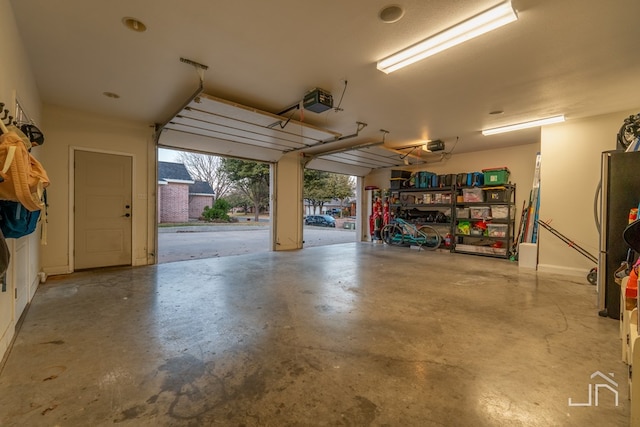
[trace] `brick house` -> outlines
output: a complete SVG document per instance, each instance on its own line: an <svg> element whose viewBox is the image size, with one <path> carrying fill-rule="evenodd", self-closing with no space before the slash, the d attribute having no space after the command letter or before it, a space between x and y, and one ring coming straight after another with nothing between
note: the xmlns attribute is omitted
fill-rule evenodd
<svg viewBox="0 0 640 427"><path fill-rule="evenodd" d="M213 207L214 199L214 192L211 186L208 182L201 181L197 181L189 185L189 203L188 201L189 218L200 218L203 212L205 207Z"/></svg>
<svg viewBox="0 0 640 427"><path fill-rule="evenodd" d="M165 162L159 161L158 166L158 223L165 223L188 222L191 217L196 219L200 217L205 206L213 206L214 192L210 185L206 182L194 181L183 164L179 163Z"/></svg>

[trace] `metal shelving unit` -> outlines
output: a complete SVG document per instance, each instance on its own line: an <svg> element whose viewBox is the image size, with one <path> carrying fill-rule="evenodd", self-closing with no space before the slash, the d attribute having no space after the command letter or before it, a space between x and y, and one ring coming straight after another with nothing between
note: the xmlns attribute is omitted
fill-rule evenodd
<svg viewBox="0 0 640 427"><path fill-rule="evenodd" d="M516 189L514 184L505 184L497 186L473 187L482 190L485 201L456 201L454 205L454 242L452 252L506 258L510 258L515 226L515 205ZM504 198L497 200L487 199L487 194L497 195L500 191L504 191ZM462 191L471 187L457 187L455 197L462 196ZM472 234L475 230L483 230L483 224L487 224L488 230L476 235ZM465 222L469 222L469 233L465 233L466 227L461 227ZM460 216L465 209L469 209L469 217ZM499 217L494 216L496 212L500 212Z"/></svg>

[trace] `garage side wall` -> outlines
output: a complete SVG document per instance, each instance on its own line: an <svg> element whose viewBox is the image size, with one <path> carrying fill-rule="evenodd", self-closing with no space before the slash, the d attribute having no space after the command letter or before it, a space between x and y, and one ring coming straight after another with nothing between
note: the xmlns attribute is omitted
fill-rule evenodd
<svg viewBox="0 0 640 427"><path fill-rule="evenodd" d="M65 274L72 272L72 243L71 202L72 166L70 160L72 148L94 150L110 153L133 155L132 249L132 265L144 265L154 263L155 243L153 232L155 228L155 201L157 185L155 167L153 129L150 124L112 118L57 106L45 105L43 111L43 125L46 136L46 143L41 147L51 185L48 190L48 244L42 247L42 267L47 274Z"/></svg>
<svg viewBox="0 0 640 427"><path fill-rule="evenodd" d="M8 109L11 115L15 115L15 101L17 97L24 111L37 126L42 126L41 115L41 102L28 57L15 22L11 5L8 0L0 0L0 53L3 59L0 74L0 102L6 103L3 109ZM31 300L39 283L40 259L40 249L39 233L36 231L30 235L17 239L7 239L7 244L12 257L7 272L5 285L0 292L0 361L4 355L15 334L15 327L18 320ZM46 164L41 147L31 151L34 156Z"/></svg>
<svg viewBox="0 0 640 427"><path fill-rule="evenodd" d="M636 114L639 110L634 110L576 120L569 120L565 123L544 127L542 131L541 203L540 218L551 223L554 228L595 256L598 255L599 234L594 217L594 202L596 190L600 179L601 159L601 152L616 149L616 135L625 118L632 114ZM559 239L546 231L541 229L539 243L539 270L544 271L583 276L595 265ZM626 216L629 212L621 212Z"/></svg>

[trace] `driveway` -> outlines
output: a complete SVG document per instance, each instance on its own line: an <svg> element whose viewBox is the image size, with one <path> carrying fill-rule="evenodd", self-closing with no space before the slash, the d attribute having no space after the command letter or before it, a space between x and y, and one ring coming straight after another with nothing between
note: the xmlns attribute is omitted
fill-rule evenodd
<svg viewBox="0 0 640 427"><path fill-rule="evenodd" d="M239 255L260 252L265 252L269 250L269 228L267 224L250 226L236 225L226 225L171 227L165 227L159 228L158 241L159 245L158 256L158 263L165 263L178 261ZM314 227L304 226L304 247L308 247L355 242L356 234L354 229Z"/></svg>

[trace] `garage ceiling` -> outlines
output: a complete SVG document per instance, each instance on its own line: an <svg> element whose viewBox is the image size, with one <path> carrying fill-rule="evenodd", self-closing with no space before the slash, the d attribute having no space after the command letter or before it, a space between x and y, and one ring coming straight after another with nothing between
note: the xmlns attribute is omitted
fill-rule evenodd
<svg viewBox="0 0 640 427"><path fill-rule="evenodd" d="M10 0L43 102L156 125L173 121L163 133L161 143L186 148L197 145L203 151L254 154L256 158L271 159L287 149L354 133L358 122L368 125L347 142L360 147L382 141L381 129L387 130L384 144L316 157L310 163L330 169L343 169L349 165L361 172L385 163L402 163L401 155L382 149L415 145L425 140L442 139L448 152L455 154L539 142L540 130L534 129L487 137L481 136L481 129L564 113L568 120L640 108L640 97L636 89L640 67L640 57L637 53L639 4L638 0L512 0L518 21L388 75L376 70L377 61L400 49L439 32L499 3L499 0L408 0L397 2L406 12L396 23L384 23L377 14L390 3L384 0L328 0L317 2L247 0L234 2L147 0L118 0L106 2L31 0ZM188 100L202 77L191 66L180 61L181 56L208 65L203 88L208 97L272 116L299 102L308 91L318 87L333 94L335 108L322 113L296 112L287 126L303 128L305 134L293 134L284 139L277 130L272 139L247 148L248 134L243 141L234 140L190 109L177 118L175 112ZM125 17L134 17L145 24L146 32L133 32L122 23ZM323 149L333 151L341 144L322 144ZM117 93L120 99L103 96L104 91ZM192 133L185 128L203 128Z"/></svg>

